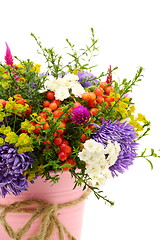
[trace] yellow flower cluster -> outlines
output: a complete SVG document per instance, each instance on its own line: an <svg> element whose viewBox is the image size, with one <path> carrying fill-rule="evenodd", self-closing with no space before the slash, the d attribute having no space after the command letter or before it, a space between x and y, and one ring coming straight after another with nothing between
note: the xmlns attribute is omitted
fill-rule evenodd
<svg viewBox="0 0 160 240"><path fill-rule="evenodd" d="M26 119L25 120L25 121L21 123L21 129L25 130L29 133L32 133L35 129L35 125L34 127L31 123L30 125L30 121Z"/></svg>
<svg viewBox="0 0 160 240"><path fill-rule="evenodd" d="M14 132L10 132L6 134L5 142L9 142L8 143L12 144L16 143L18 139L18 135Z"/></svg>
<svg viewBox="0 0 160 240"><path fill-rule="evenodd" d="M110 97L115 99L115 101L114 101L110 104L113 106L116 104L116 107L114 109L121 115L123 119L127 117L128 115L128 108L129 104L128 103L130 100L130 98L127 98L125 97L118 101L117 104L116 101L117 100L120 98L120 94L114 94L112 91L110 94Z"/></svg>
<svg viewBox="0 0 160 240"><path fill-rule="evenodd" d="M132 114L131 113L130 117L131 121L130 119L129 124L133 126L136 130L136 132L142 131L144 130L144 126L148 125L149 123L148 119L147 121L144 115L140 113L139 112L137 117L136 117Z"/></svg>
<svg viewBox="0 0 160 240"><path fill-rule="evenodd" d="M39 64L35 64L32 62L30 63L32 67L31 70L32 71L36 72L36 73L40 72L40 69L41 65ZM24 72L26 72L26 70L25 66L21 64L17 64L16 67L21 70L22 74Z"/></svg>
<svg viewBox="0 0 160 240"><path fill-rule="evenodd" d="M3 142L7 142L11 144L15 144L15 145L18 149L18 153L29 152L33 151L32 142L31 138L25 133L20 133L22 134L18 135L14 132L13 132L9 126L5 127L7 126L2 125L0 128L0 133L2 133L5 137L5 139L4 140L1 136L0 141L0 146L1 146L5 143Z"/></svg>
<svg viewBox="0 0 160 240"><path fill-rule="evenodd" d="M134 127L136 132L143 131L145 126L149 124L149 121L147 121L144 115L140 113L139 112L137 116L136 117L134 113L135 111L135 106L130 104L129 105L130 99L131 98L125 98L127 97L123 98L119 101L116 104L116 105L115 109L121 116L123 120L128 119L130 119L128 123L132 126ZM116 99L114 100L118 99L120 97L119 94L113 95L113 93L109 94ZM115 103L115 101L111 104L114 105Z"/></svg>
<svg viewBox="0 0 160 240"><path fill-rule="evenodd" d="M129 107L128 103L125 103L129 101L129 98L125 98L123 99L118 102L116 107L115 110L120 113L123 119L127 117L128 113L128 105Z"/></svg>
<svg viewBox="0 0 160 240"><path fill-rule="evenodd" d="M4 141L12 144L17 142L18 138L18 135L14 132L11 130L10 126L7 126L7 127L3 125L0 127L0 133L2 133L5 137L6 135L5 140L1 137L0 140L0 145L1 147L4 143Z"/></svg>
<svg viewBox="0 0 160 240"><path fill-rule="evenodd" d="M29 152L33 151L32 142L31 138L25 133L21 133L18 138L18 140L16 144L15 145L17 148L18 146L18 153Z"/></svg>
<svg viewBox="0 0 160 240"><path fill-rule="evenodd" d="M14 113L21 116L22 113L26 111L29 106L27 106L29 105L25 103L25 105L19 104L11 97L8 99L7 105L6 103L5 110L9 113Z"/></svg>

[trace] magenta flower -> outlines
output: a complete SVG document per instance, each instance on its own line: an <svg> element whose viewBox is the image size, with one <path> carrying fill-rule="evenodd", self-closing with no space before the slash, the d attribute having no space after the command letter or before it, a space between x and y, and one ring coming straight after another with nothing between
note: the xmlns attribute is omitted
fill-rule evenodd
<svg viewBox="0 0 160 240"><path fill-rule="evenodd" d="M6 50L5 61L6 65L14 66L13 65L13 57L11 53L10 49L7 43L6 44Z"/></svg>
<svg viewBox="0 0 160 240"><path fill-rule="evenodd" d="M111 64L108 69L108 73L109 72L107 76L106 82L107 84L111 84L112 82L112 74L111 69L112 71L111 66Z"/></svg>
<svg viewBox="0 0 160 240"><path fill-rule="evenodd" d="M78 124L79 125L84 124L88 122L90 118L90 113L88 109L86 107L82 106L77 106L79 107L75 107L72 112L71 114L71 118L74 124Z"/></svg>

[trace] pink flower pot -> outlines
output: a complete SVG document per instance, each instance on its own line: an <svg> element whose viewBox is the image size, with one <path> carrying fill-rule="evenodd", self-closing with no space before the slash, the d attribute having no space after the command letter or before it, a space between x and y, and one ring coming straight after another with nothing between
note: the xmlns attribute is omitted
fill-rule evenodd
<svg viewBox="0 0 160 240"><path fill-rule="evenodd" d="M71 178L70 172L66 171L60 175L60 179L58 183L54 184L47 181L39 177L35 180L34 184L29 184L29 188L28 191L22 193L20 196L8 195L4 198L0 197L0 204L7 205L11 204L18 201L22 201L30 199L40 199L47 202L51 203L60 204L66 203L80 198L84 193L84 191L82 191L82 187L76 187L73 191L74 182L74 178ZM59 220L76 239L76 240L80 240L81 231L83 214L84 206L84 201L83 201L73 206L66 207L56 211L56 215ZM31 213L8 213L6 217L7 221L14 231L22 227L28 222L31 217ZM27 240L38 232L41 221L40 217L38 217L31 226L28 232L23 236L22 240ZM14 239L9 236L2 225L0 225L0 240L9 240ZM59 240L59 233L57 227L49 240ZM70 240L66 233L65 235L65 240Z"/></svg>

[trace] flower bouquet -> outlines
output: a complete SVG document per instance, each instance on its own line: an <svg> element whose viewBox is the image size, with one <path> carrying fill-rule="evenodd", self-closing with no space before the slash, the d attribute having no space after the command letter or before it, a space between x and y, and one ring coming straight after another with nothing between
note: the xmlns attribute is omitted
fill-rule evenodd
<svg viewBox="0 0 160 240"><path fill-rule="evenodd" d="M61 55L58 55L53 48L49 49L43 48L41 43L35 35L31 34L34 38L40 49L40 53L45 57L47 66L45 72L40 72L40 65L34 63L30 60L24 61L12 56L9 46L6 43L6 48L5 63L0 63L0 195L4 197L9 194L19 195L28 190L28 184L35 184L38 176L55 184L60 180L61 173L68 172L74 180L74 188L82 185L84 190L90 188L98 198L102 198L111 204L114 204L99 191L99 186L105 183L108 178L115 177L124 172L129 166L133 164L136 157L139 157L137 153L138 144L139 140L147 134L150 128L150 122L146 119L144 115L135 113L135 106L131 96L132 88L141 80L143 68L139 67L132 81L124 79L120 82L114 80L111 73L117 68L111 69L111 66L104 72L97 76L92 71L95 66L92 66L92 57L97 54L98 48L93 29L91 29L91 44L77 51L72 43L67 39L68 48L70 49L66 56L70 59L66 64ZM153 148L150 156L156 156ZM145 152L140 156L145 157Z"/></svg>

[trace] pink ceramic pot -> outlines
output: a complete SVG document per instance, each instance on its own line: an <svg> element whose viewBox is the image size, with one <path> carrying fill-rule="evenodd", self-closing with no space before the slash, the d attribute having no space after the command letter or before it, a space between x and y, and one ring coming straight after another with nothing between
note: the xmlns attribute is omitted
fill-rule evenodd
<svg viewBox="0 0 160 240"><path fill-rule="evenodd" d="M34 184L29 184L29 191L23 192L20 196L8 195L4 198L0 197L0 204L8 205L17 201L21 201L29 199L40 199L52 203L60 204L72 201L81 197L84 193L81 187L76 187L73 191L74 182L74 178L71 178L70 172L66 171L60 175L60 179L58 183L54 184L47 181L39 177L35 180ZM60 221L69 231L77 240L80 240L83 213L84 205L84 201L76 205L62 209L57 211L57 216ZM11 227L15 230L24 226L26 222L31 218L31 214L27 213L9 213L6 218ZM29 230L21 240L26 240L36 233L38 229L40 223L40 219L36 219ZM10 240L14 238L9 237L4 228L0 224L0 240ZM50 239L53 240L59 240L58 230L56 229L53 235ZM66 240L71 240L66 235Z"/></svg>

